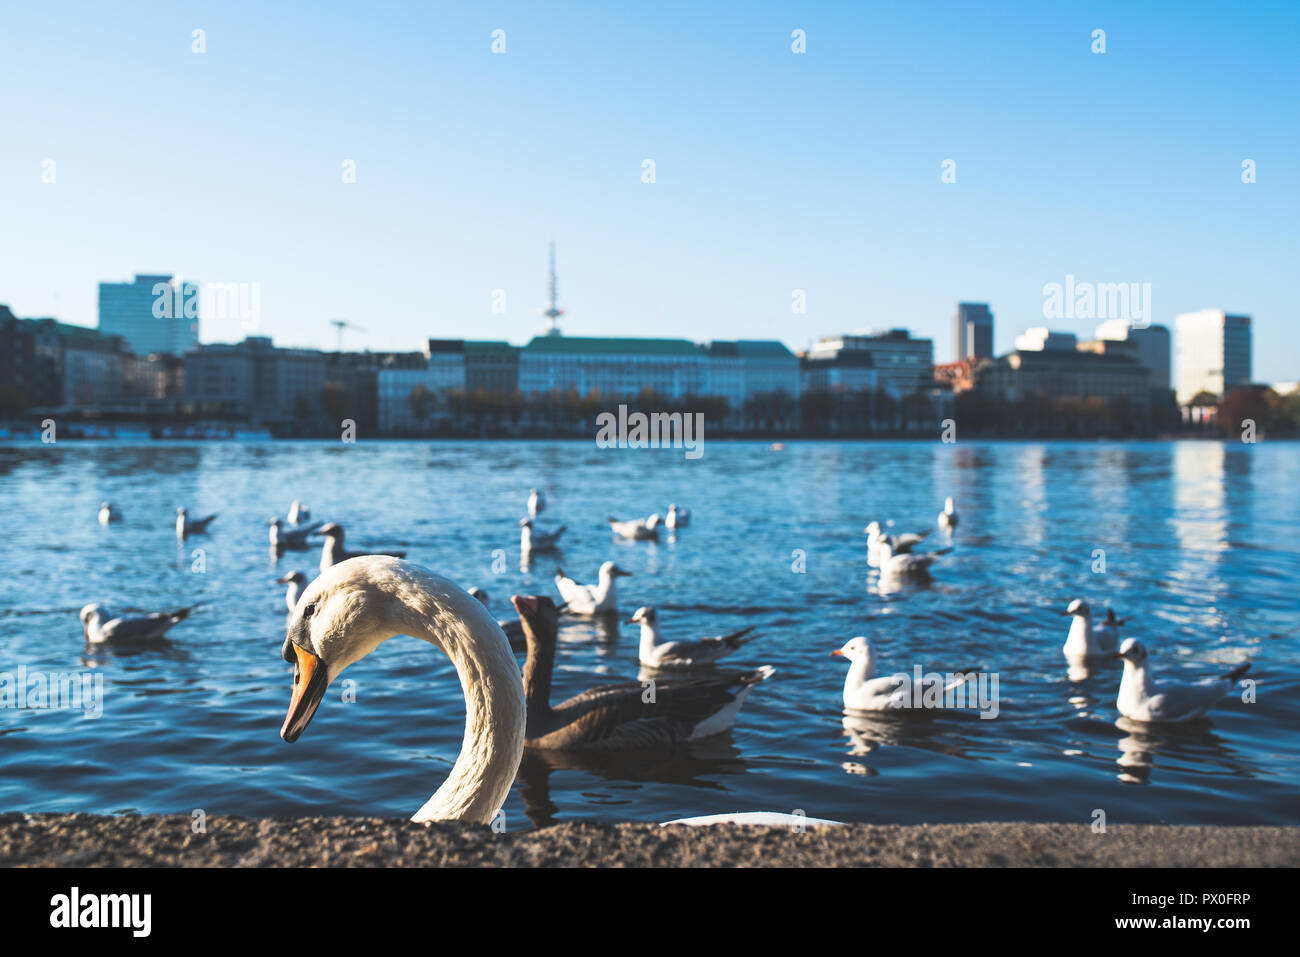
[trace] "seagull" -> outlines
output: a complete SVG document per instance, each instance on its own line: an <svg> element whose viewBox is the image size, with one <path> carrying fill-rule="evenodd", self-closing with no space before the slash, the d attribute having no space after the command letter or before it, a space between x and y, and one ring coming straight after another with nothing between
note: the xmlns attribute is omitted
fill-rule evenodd
<svg viewBox="0 0 1300 957"><path fill-rule="evenodd" d="M641 606L624 624L641 624L641 636L639 655L640 664L649 668L667 668L709 665L737 650L759 636L749 634L755 630L752 626L720 636L681 641L663 641L659 629L657 612L653 607Z"/></svg>
<svg viewBox="0 0 1300 957"><path fill-rule="evenodd" d="M83 607L79 613L86 640L92 644L113 643L117 644L146 643L155 643L163 640L166 632L174 625L183 620L189 615L194 607L130 618L116 616L96 602Z"/></svg>
<svg viewBox="0 0 1300 957"><path fill-rule="evenodd" d="M887 538L880 542L878 548L881 578L928 578L930 567L939 557L952 551L951 546L926 553L909 553L895 554L892 546Z"/></svg>
<svg viewBox="0 0 1300 957"><path fill-rule="evenodd" d="M528 512L529 516L534 518L544 510L546 505L544 493L533 487L530 491L527 503Z"/></svg>
<svg viewBox="0 0 1300 957"><path fill-rule="evenodd" d="M311 533L325 536L319 568L322 573L334 565L351 558L369 555L377 555L404 558L406 554L404 551L362 551L355 552L346 550L344 546L344 530L341 525L332 522L325 524Z"/></svg>
<svg viewBox="0 0 1300 957"><path fill-rule="evenodd" d="M1147 722L1183 722L1203 716L1213 705L1226 696L1238 680L1248 672L1251 666L1249 662L1237 666L1222 677L1206 679L1196 682L1156 682L1148 669L1148 654L1144 646L1134 638L1127 638L1115 656L1124 660L1124 668L1116 703L1120 713L1131 720Z"/></svg>
<svg viewBox="0 0 1300 957"><path fill-rule="evenodd" d="M183 538L195 533L206 533L207 527L218 515L213 514L201 519L189 519L185 508L180 506L177 510L176 530L178 537Z"/></svg>
<svg viewBox="0 0 1300 957"><path fill-rule="evenodd" d="M850 664L843 691L844 707L851 711L878 711L911 709L914 705L914 682L910 675L903 673L875 678L875 650L867 638L860 636L851 639L842 647L830 652L830 656L846 658ZM959 687L973 675L975 669L968 669L949 676L925 675L920 685L920 697L923 702L932 701Z"/></svg>
<svg viewBox="0 0 1300 957"><path fill-rule="evenodd" d="M294 525L304 524L310 520L310 508L302 504L296 499L291 504L288 514L288 520L289 524Z"/></svg>
<svg viewBox="0 0 1300 957"><path fill-rule="evenodd" d="M688 509L680 509L674 504L669 504L665 525L671 530L687 527L690 522L690 514Z"/></svg>
<svg viewBox="0 0 1300 957"><path fill-rule="evenodd" d="M270 519L270 544L277 549L284 549L305 550L310 544L307 540L308 536L319 529L324 523L320 522L297 527L287 526L279 517Z"/></svg>
<svg viewBox="0 0 1300 957"><path fill-rule="evenodd" d="M519 523L521 530L521 551L526 552L534 552L553 551L557 549L559 540L567 526L562 525L552 531L546 531L536 528L532 518L524 518Z"/></svg>
<svg viewBox="0 0 1300 957"><path fill-rule="evenodd" d="M292 614L307 583L306 575L299 571L292 571L277 579L276 583L289 585L285 597L288 610Z"/></svg>
<svg viewBox="0 0 1300 957"><path fill-rule="evenodd" d="M1090 605L1081 599L1074 599L1062 614L1073 617L1063 651L1065 655L1072 658L1104 655L1113 653L1118 645L1119 627L1130 619L1116 619L1113 609L1108 609L1105 621L1096 625L1092 625Z"/></svg>
<svg viewBox="0 0 1300 957"><path fill-rule="evenodd" d="M958 516L955 510L954 499L948 496L945 500L944 510L938 515L938 524L941 529L950 532L956 528L958 523Z"/></svg>
<svg viewBox="0 0 1300 957"><path fill-rule="evenodd" d="M522 625L518 617L507 620L498 620L498 624L509 640L512 650L517 651L526 650L526 640ZM468 594L476 598L486 607L490 608L488 592L474 585L468 589Z"/></svg>
<svg viewBox="0 0 1300 957"><path fill-rule="evenodd" d="M117 522L122 520L121 512L109 502L105 501L101 505L98 515L98 519L101 524L106 526L113 522Z"/></svg>
<svg viewBox="0 0 1300 957"><path fill-rule="evenodd" d="M928 535L928 531L920 533L906 533L898 535L885 534L879 522L873 521L863 530L868 536L868 564L878 568L880 564L880 544L887 542L891 547L894 554L907 554Z"/></svg>
<svg viewBox="0 0 1300 957"><path fill-rule="evenodd" d="M571 613L584 615L617 614L616 581L618 577L631 576L630 572L624 571L611 561L607 561L600 566L597 585L586 585L578 583L558 569L555 578L556 586Z"/></svg>
<svg viewBox="0 0 1300 957"><path fill-rule="evenodd" d="M611 517L608 522L614 534L629 540L659 540L659 527L662 522L661 516L656 513L643 520L637 520L621 521Z"/></svg>

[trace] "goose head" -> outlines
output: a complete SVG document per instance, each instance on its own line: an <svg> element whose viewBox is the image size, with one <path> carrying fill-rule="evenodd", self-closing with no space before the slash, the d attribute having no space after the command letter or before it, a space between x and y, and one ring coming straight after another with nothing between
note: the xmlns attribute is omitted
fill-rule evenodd
<svg viewBox="0 0 1300 957"><path fill-rule="evenodd" d="M553 601L548 596L520 595L512 595L511 601L517 612L526 637L530 645L534 643L544 648L553 649L557 641L559 612Z"/></svg>
<svg viewBox="0 0 1300 957"><path fill-rule="evenodd" d="M844 658L854 664L861 662L865 664L870 668L874 661L874 650L869 640L861 635L851 639L840 648L830 652L830 656Z"/></svg>
<svg viewBox="0 0 1300 957"><path fill-rule="evenodd" d="M630 618L623 623L628 624L644 624L652 626L657 622L657 612L653 607L647 606L637 608Z"/></svg>
<svg viewBox="0 0 1300 957"><path fill-rule="evenodd" d="M474 586L468 589L468 594L477 599L486 607L489 606L489 596L486 591L476 586Z"/></svg>

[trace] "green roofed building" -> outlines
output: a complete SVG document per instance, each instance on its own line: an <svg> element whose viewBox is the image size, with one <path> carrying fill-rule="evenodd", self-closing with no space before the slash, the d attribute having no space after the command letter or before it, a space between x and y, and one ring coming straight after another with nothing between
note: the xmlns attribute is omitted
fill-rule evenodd
<svg viewBox="0 0 1300 957"><path fill-rule="evenodd" d="M708 381L706 352L695 344L685 339L658 339L539 336L531 340L518 354L519 391L525 396L576 390L581 396L594 392L614 398L633 398L648 388L663 398L675 399L706 394Z"/></svg>

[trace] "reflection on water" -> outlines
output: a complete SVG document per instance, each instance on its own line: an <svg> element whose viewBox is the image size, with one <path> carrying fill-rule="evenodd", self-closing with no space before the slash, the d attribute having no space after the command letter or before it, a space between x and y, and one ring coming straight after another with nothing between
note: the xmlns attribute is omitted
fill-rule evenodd
<svg viewBox="0 0 1300 957"><path fill-rule="evenodd" d="M505 808L510 827L581 818L660 821L705 813L803 808L810 817L891 822L997 819L1082 820L1102 806L1111 820L1225 823L1296 823L1300 764L1300 645L1295 626L1300 449L1296 444L927 442L789 443L778 453L759 443L714 443L699 461L650 450L601 450L586 442L133 443L129 441L0 447L0 674L87 668L104 677L103 716L0 707L0 810L169 812L410 815L456 760L464 729L464 701L453 669L427 642L398 638L349 669L353 698L332 687L307 733L291 747L278 738L291 680L279 653L284 636L284 571L317 572L315 549L267 555L267 519L298 499L348 528L349 544L391 546L462 585L484 587L497 618L511 617L511 593L551 594L557 567L587 582L608 558L634 573L619 583L623 617L644 603L672 614L674 636L700 637L754 624L761 636L724 664L777 669L750 694L731 732L663 755L529 754ZM1112 661L1067 662L1061 651L1069 622L1058 614L1073 597L1116 608L1170 676L1204 676L1207 662L1251 660L1262 691L1253 705L1230 696L1199 726L1168 729L1118 725L1114 701L1121 669ZM975 713L844 715L842 669L828 665L825 652L862 633L896 666L979 667L1000 676L998 717L983 721ZM558 644L553 700L639 674L637 629L614 618L564 618ZM85 646L77 610L90 601L141 612L199 604L162 647L130 653ZM874 518L898 531L932 530L921 551L952 544L927 581L884 581L866 563L865 525ZM692 527L651 544L611 541L606 516L662 513L671 501L691 509ZM546 526L567 525L563 552L520 558L518 525L529 487L547 491ZM177 543L174 508L183 503L195 513L220 513L209 534ZM945 496L953 495L962 522L949 543L934 527ZM95 513L105 499L122 509L125 521L101 527Z"/></svg>

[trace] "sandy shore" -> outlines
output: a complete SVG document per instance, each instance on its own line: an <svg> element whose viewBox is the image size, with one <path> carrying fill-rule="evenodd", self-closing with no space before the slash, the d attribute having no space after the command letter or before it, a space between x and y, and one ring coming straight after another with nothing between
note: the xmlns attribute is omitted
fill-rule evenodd
<svg viewBox="0 0 1300 957"><path fill-rule="evenodd" d="M978 823L910 826L857 825L795 833L782 828L662 828L646 824L568 823L534 831L495 834L489 828L456 824L418 825L402 820L373 818L207 819L206 833L193 834L189 816L113 816L11 813L0 815L0 866L683 866L1061 866L1214 867L1300 865L1300 827L1183 827L1152 825L1116 825L1097 835L1085 824Z"/></svg>

